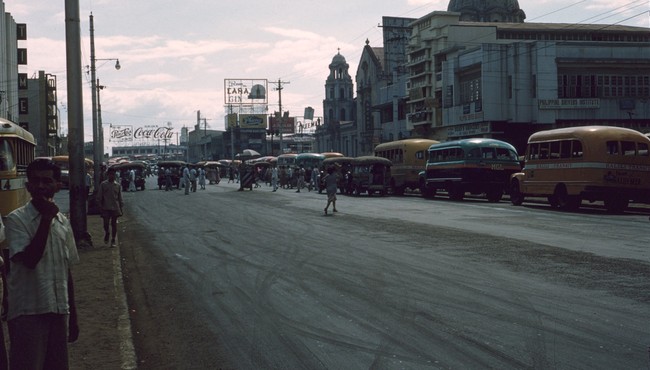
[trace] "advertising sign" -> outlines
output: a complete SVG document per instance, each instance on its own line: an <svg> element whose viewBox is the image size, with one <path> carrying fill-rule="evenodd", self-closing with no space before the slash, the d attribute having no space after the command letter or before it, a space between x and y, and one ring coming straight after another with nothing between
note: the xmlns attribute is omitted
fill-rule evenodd
<svg viewBox="0 0 650 370"><path fill-rule="evenodd" d="M109 141L114 142L129 142L133 140L133 130L132 126L115 125L111 125L109 131Z"/></svg>
<svg viewBox="0 0 650 370"><path fill-rule="evenodd" d="M266 129L267 125L267 116L264 114L240 114L240 128L249 128Z"/></svg>
<svg viewBox="0 0 650 370"><path fill-rule="evenodd" d="M269 129L273 131L280 129L280 121L282 121L282 134L291 134L295 133L295 117L285 117L281 118L275 117L270 117L269 125Z"/></svg>
<svg viewBox="0 0 650 370"><path fill-rule="evenodd" d="M264 104L268 103L268 79L224 79L224 104L230 104L243 105Z"/></svg>

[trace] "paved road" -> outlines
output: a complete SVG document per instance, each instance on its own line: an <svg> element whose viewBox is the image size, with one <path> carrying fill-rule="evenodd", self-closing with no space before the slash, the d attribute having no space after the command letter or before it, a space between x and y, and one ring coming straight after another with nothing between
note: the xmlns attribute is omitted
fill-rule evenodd
<svg viewBox="0 0 650 370"><path fill-rule="evenodd" d="M267 187L238 193L236 185L222 183L186 196L182 191L158 191L151 178L146 191L126 194L128 221L122 224L123 255L137 349L145 367L196 368L217 366L242 369L301 368L391 369L468 368L503 368L640 369L648 367L650 292L650 261L647 214L644 210L613 216L597 208L575 213L558 212L536 204L520 207L475 200L452 202L445 200L426 201L417 197L339 197L339 214L323 217L325 194L281 190L273 193Z"/></svg>

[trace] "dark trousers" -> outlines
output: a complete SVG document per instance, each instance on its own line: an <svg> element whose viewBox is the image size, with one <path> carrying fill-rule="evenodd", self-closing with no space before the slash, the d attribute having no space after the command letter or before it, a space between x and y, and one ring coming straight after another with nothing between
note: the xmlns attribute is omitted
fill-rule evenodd
<svg viewBox="0 0 650 370"><path fill-rule="evenodd" d="M65 370L69 369L67 340L68 328L68 315L50 313L37 315L23 315L8 321L10 341L10 369L15 370L39 370L43 369L56 370Z"/></svg>

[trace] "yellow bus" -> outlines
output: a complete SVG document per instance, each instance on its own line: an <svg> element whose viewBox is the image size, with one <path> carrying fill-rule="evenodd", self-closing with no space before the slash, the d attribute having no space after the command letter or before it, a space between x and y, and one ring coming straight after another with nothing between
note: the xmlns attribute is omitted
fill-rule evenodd
<svg viewBox="0 0 650 370"><path fill-rule="evenodd" d="M0 118L0 215L5 216L12 211L28 202L30 197L25 186L26 180L26 167L35 159L35 148L36 144L33 135L13 122Z"/></svg>
<svg viewBox="0 0 650 370"><path fill-rule="evenodd" d="M427 152L430 146L439 142L434 140L419 138L413 138L383 143L376 146L374 150L374 155L388 159L392 162L391 173L391 177L389 184L392 193L398 195L402 195L407 188L414 190L419 188L419 173L425 169L427 158Z"/></svg>
<svg viewBox="0 0 650 370"><path fill-rule="evenodd" d="M584 126L542 131L531 135L528 141L523 170L511 176L511 202L515 205L521 205L526 197L537 196L546 197L551 206L572 211L579 208L583 199L590 202L603 201L608 212L623 212L631 201L647 202L650 197L650 139L639 132L626 128L602 126Z"/></svg>
<svg viewBox="0 0 650 370"><path fill-rule="evenodd" d="M52 157L52 161L61 168L61 184L62 188L67 189L69 188L69 155L60 155ZM85 168L85 174L89 174L92 180L94 170L94 162L88 158L84 158ZM91 189L94 181L90 181Z"/></svg>

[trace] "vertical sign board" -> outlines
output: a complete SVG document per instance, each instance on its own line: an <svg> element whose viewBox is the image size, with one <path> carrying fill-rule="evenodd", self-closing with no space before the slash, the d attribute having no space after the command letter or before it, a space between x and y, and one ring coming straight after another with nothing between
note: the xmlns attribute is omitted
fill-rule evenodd
<svg viewBox="0 0 650 370"><path fill-rule="evenodd" d="M268 104L268 79L224 79L224 103L227 105L245 105Z"/></svg>

